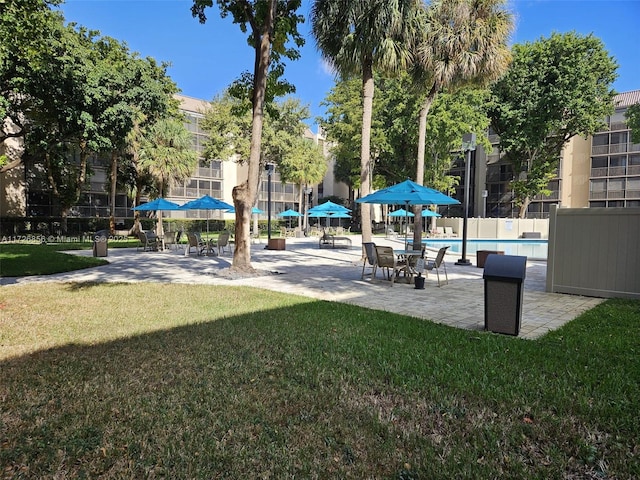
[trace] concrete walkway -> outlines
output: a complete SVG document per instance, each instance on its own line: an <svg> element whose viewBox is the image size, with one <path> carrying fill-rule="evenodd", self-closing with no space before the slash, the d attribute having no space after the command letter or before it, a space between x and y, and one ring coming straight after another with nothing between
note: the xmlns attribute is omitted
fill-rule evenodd
<svg viewBox="0 0 640 480"><path fill-rule="evenodd" d="M228 253L217 257L197 256L193 253L188 257L184 257L184 251L144 252L133 249L108 249L109 265L67 273L36 277L0 278L0 284L6 285L45 281L78 282L150 282L248 286L301 295L324 300L348 303L374 309L404 314L460 328L480 331L484 329L484 290L483 269L475 268L475 256L468 256L474 266L456 266L460 254L448 254L445 261L450 284L438 288L435 271L429 272L424 290L416 290L411 284L397 283L393 286L378 273L376 280L362 279L361 236L353 236L353 246L349 249L319 249L317 238L286 238L286 251L264 250L264 244L252 244L252 266L266 275L238 277L230 274L228 269L233 257ZM602 299L545 292L546 262L528 261L525 281L520 338L533 339L559 327L600 303ZM382 237L374 237L376 244L402 249L402 242ZM80 255L92 255L91 250L69 252ZM434 251L428 253L433 259Z"/></svg>

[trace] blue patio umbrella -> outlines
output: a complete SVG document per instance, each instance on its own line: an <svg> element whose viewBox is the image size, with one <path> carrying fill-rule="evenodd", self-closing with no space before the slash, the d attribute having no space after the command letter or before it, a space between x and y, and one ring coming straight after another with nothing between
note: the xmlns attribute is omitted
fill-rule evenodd
<svg viewBox="0 0 640 480"><path fill-rule="evenodd" d="M254 214L261 214L265 213L264 211L256 207L252 207L251 213ZM232 208L226 211L225 213L235 213L235 209L233 206Z"/></svg>
<svg viewBox="0 0 640 480"><path fill-rule="evenodd" d="M330 218L334 215L338 213L347 213L352 211L346 207L342 205L337 204L331 201L328 201L323 203L309 209L308 214L310 215L318 213L322 213L326 214L327 220L327 228L330 222Z"/></svg>
<svg viewBox="0 0 640 480"><path fill-rule="evenodd" d="M350 212L351 210L346 207L342 205L337 204L331 201L327 201L327 202L317 205L314 207L310 208L308 212L311 213L321 212L325 213L332 214L343 212Z"/></svg>
<svg viewBox="0 0 640 480"><path fill-rule="evenodd" d="M399 209L394 211L389 214L390 217L413 217L416 215L412 212L410 212L402 208Z"/></svg>
<svg viewBox="0 0 640 480"><path fill-rule="evenodd" d="M291 225L291 217L300 217L303 215L295 210L289 209L277 214L277 216L283 217L288 217L289 219L289 228Z"/></svg>
<svg viewBox="0 0 640 480"><path fill-rule="evenodd" d="M132 210L141 211L177 210L179 209L179 205L175 203L168 201L163 198L157 198L151 201L132 208Z"/></svg>
<svg viewBox="0 0 640 480"><path fill-rule="evenodd" d="M313 212L309 211L308 213L308 217L313 218L324 218L329 216L329 214L325 212Z"/></svg>
<svg viewBox="0 0 640 480"><path fill-rule="evenodd" d="M421 213L422 217L440 217L442 216L438 213L429 209L423 209Z"/></svg>
<svg viewBox="0 0 640 480"><path fill-rule="evenodd" d="M303 215L294 210L290 209L289 209L277 214L278 216L283 217L299 217Z"/></svg>
<svg viewBox="0 0 640 480"><path fill-rule="evenodd" d="M154 211L159 212L164 211L179 210L179 205L173 202L168 201L163 198L159 197L151 201L132 208L132 210L139 211ZM158 212L157 225L157 231L158 235L164 235L162 220L162 214Z"/></svg>
<svg viewBox="0 0 640 480"><path fill-rule="evenodd" d="M228 210L234 207L226 202L216 199L208 195L204 195L204 196L186 203L178 208L181 210L207 210L207 235L209 232L209 217L208 210Z"/></svg>
<svg viewBox="0 0 640 480"><path fill-rule="evenodd" d="M349 213L345 212L336 212L338 213L334 213L329 216L329 219L336 218L338 218L339 219L338 224L340 227L341 225L340 219L345 218L352 218L352 217Z"/></svg>
<svg viewBox="0 0 640 480"><path fill-rule="evenodd" d="M402 219L404 216L405 220L405 233L408 226L408 217L415 217L415 214L402 208L399 209L394 211L389 214L389 217L394 217L399 218L401 219L400 224L401 230L402 228Z"/></svg>
<svg viewBox="0 0 640 480"><path fill-rule="evenodd" d="M422 186L410 180L405 180L404 182L379 190L355 201L359 203L372 203L396 205L405 205L405 209L408 209L408 205L446 205L459 204L459 201L437 190L428 187Z"/></svg>
<svg viewBox="0 0 640 480"><path fill-rule="evenodd" d="M404 205L407 212L410 205L446 205L459 204L459 201L434 189L420 185L408 179L401 183L379 190L355 201L359 203L371 203L397 205ZM405 249L407 239L405 230Z"/></svg>

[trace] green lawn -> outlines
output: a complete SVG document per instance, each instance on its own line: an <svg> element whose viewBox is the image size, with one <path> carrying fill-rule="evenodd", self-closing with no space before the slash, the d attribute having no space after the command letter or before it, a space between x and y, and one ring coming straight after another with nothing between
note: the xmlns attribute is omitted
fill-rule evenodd
<svg viewBox="0 0 640 480"><path fill-rule="evenodd" d="M640 395L640 301L609 300L561 329L535 341L456 329L400 315L249 288L152 284L25 284L0 288L0 462L3 478L384 478L409 479L496 478L640 478L640 423L637 419Z"/></svg>
<svg viewBox="0 0 640 480"><path fill-rule="evenodd" d="M37 275L46 275L71 271L107 264L107 260L103 258L85 257L60 253L69 250L83 250L92 249L93 242L74 242L76 243L41 244L0 243L0 277L30 276ZM140 242L135 239L109 241L108 248L129 248L139 246Z"/></svg>

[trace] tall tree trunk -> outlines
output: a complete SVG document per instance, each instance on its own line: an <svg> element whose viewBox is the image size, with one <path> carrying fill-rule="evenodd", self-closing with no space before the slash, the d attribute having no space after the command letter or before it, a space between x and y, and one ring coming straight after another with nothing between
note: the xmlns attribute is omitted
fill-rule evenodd
<svg viewBox="0 0 640 480"><path fill-rule="evenodd" d="M363 67L363 107L361 153L361 173L360 177L361 185L361 198L367 195L371 192L370 178L371 170L370 147L370 143L372 116L374 89L374 82L372 65L372 61L365 61ZM361 203L361 216L362 242L371 242L372 236L371 213L371 204Z"/></svg>
<svg viewBox="0 0 640 480"><path fill-rule="evenodd" d="M437 94L437 90L434 84L426 97L420 111L419 116L418 141L416 183L420 185L424 185L425 160L426 138L427 117L431 106ZM413 210L414 216L413 246L421 245L422 240L423 220L421 212L426 206L414 206Z"/></svg>
<svg viewBox="0 0 640 480"><path fill-rule="evenodd" d="M528 196L523 199L523 203L520 207L519 214L519 218L523 219L527 217L527 212L529 204L530 206L531 200L529 196Z"/></svg>
<svg viewBox="0 0 640 480"><path fill-rule="evenodd" d="M114 150L111 153L111 169L110 178L111 182L110 203L110 217L109 221L110 229L110 233L113 235L115 232L115 217L117 182L117 154Z"/></svg>
<svg viewBox="0 0 640 480"><path fill-rule="evenodd" d="M264 105L268 71L270 60L271 34L273 27L277 4L277 0L269 0L269 8L262 32L254 31L256 54L254 69L255 73L254 80L252 128L247 180L233 188L232 194L236 213L235 238L235 249L232 266L235 269L252 271L250 253L250 229L251 209L256 199L261 167L261 139L263 124Z"/></svg>

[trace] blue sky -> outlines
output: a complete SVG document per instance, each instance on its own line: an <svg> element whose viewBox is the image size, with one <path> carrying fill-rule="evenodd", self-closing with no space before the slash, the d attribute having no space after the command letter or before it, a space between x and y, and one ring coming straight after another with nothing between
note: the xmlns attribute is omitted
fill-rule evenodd
<svg viewBox="0 0 640 480"><path fill-rule="evenodd" d="M253 50L246 44L246 37L229 18L221 19L216 6L207 10L208 22L202 26L190 13L191 0L66 0L61 9L67 22L74 22L127 43L131 50L171 64L168 72L184 95L209 100L222 91L244 71L253 71ZM640 89L640 49L637 30L640 17L640 0L510 0L509 8L515 15L515 28L511 43L521 43L547 37L553 32L575 31L584 35L592 33L603 41L607 49L619 64L618 78L613 87L619 92ZM285 78L296 86L296 97L309 106L313 118L324 112L320 104L334 84L334 77L325 67L311 37L309 25L305 23L301 29L306 40L301 59L287 65ZM311 1L303 0L301 12L307 19Z"/></svg>

